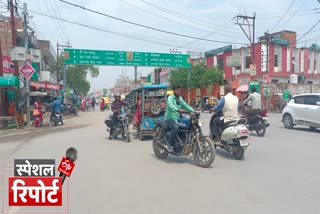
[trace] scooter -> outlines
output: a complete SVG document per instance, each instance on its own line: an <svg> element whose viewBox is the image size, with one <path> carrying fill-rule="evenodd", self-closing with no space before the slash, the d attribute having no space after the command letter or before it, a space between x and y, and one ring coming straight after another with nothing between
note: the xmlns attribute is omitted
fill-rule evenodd
<svg viewBox="0 0 320 214"><path fill-rule="evenodd" d="M239 160L243 159L245 151L248 148L249 144L249 131L245 125L246 121L246 119L242 118L241 119L234 121L232 121L225 123L223 128L221 128L220 133L222 133L220 137L220 141L218 142L213 142L215 147L217 147L221 148L225 150L233 155L235 159ZM216 118L220 118L218 119L223 120L223 116L222 116L221 112L219 113L214 113L211 118L209 126L210 130L210 134L209 136L212 140L213 120Z"/></svg>

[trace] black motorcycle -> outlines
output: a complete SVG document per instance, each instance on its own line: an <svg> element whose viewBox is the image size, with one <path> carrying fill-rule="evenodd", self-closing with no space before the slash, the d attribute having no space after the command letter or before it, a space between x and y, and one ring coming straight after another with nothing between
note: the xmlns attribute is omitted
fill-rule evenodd
<svg viewBox="0 0 320 214"><path fill-rule="evenodd" d="M112 121L114 123L113 127L112 136L113 139L117 139L118 136L121 135L126 137L127 142L131 142L131 138L129 130L129 119L127 114L125 113L123 114L111 115L104 120L106 121L104 121L108 128L107 129L108 132L112 131L111 130ZM113 118L114 117L116 118Z"/></svg>
<svg viewBox="0 0 320 214"><path fill-rule="evenodd" d="M169 152L167 148L170 131L167 126L166 121L154 121L155 125L153 141L153 149L156 156L161 159L164 159L170 154L177 156L188 156L192 151L193 155L193 158L198 166L207 168L211 166L215 158L215 149L212 145L212 141L206 136L203 135L201 128L203 122L200 118L200 113L190 113L186 112L185 114L191 116L187 117L185 116L178 120L179 127L175 141L174 146L174 152Z"/></svg>
<svg viewBox="0 0 320 214"><path fill-rule="evenodd" d="M242 117L247 119L247 123L245 124L249 130L250 131L256 131L256 133L259 137L263 137L265 135L266 131L266 127L270 126L269 125L268 123L266 124L264 117L266 117L266 110L259 110L254 114L247 117L245 116Z"/></svg>
<svg viewBox="0 0 320 214"><path fill-rule="evenodd" d="M78 111L77 108L70 105L62 105L62 109L63 115L67 115L74 114L72 115L77 116Z"/></svg>

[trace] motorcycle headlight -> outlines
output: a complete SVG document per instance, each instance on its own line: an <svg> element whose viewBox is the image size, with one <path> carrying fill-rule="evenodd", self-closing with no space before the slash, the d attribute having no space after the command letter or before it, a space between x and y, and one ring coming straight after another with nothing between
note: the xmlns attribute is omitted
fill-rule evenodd
<svg viewBox="0 0 320 214"><path fill-rule="evenodd" d="M199 119L198 123L200 127L204 124L204 121L201 119Z"/></svg>

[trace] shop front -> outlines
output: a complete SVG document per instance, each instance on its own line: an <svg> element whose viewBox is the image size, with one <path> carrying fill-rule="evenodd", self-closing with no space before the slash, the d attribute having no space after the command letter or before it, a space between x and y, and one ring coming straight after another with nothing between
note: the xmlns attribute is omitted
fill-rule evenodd
<svg viewBox="0 0 320 214"><path fill-rule="evenodd" d="M19 80L17 77L13 76L8 76L10 77L0 77L0 127L9 126L13 125L14 126L18 126L17 115L18 92L19 88Z"/></svg>

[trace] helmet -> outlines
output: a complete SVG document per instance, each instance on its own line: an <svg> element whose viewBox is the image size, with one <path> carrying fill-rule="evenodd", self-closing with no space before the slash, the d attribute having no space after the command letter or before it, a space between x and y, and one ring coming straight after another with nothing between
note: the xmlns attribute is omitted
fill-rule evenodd
<svg viewBox="0 0 320 214"><path fill-rule="evenodd" d="M114 98L120 97L120 94L116 93L115 95L114 93Z"/></svg>

